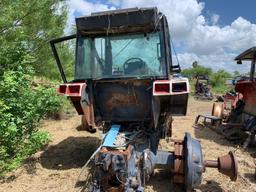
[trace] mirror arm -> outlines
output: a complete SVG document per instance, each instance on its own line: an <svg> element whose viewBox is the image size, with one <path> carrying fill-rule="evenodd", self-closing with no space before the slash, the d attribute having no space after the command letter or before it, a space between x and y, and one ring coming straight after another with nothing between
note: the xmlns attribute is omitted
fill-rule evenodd
<svg viewBox="0 0 256 192"><path fill-rule="evenodd" d="M57 64L59 70L63 81L65 83L67 83L67 80L62 66L57 50L55 46L55 44L65 41L76 38L76 34L68 36L67 36L51 40L50 43L53 54Z"/></svg>

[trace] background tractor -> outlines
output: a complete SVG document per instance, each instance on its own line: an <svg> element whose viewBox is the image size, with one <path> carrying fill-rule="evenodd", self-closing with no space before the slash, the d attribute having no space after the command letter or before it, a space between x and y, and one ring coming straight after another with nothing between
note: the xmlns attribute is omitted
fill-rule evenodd
<svg viewBox="0 0 256 192"><path fill-rule="evenodd" d="M192 138L189 133L185 133L184 140L174 141L174 151L164 151L158 150L159 139L171 137L172 116L186 116L189 90L188 79L173 75L180 72L180 66L172 64L172 58L168 23L165 15L161 13L155 8L129 9L93 13L89 16L76 18L77 34L52 40L51 45L62 78L64 83L59 86L58 92L68 97L72 102L78 114L83 116L90 129L103 130L103 139L101 144L88 161L82 170L89 166L91 175L83 190L94 192L111 191L142 192L155 167L160 166L164 169L171 170L170 179L173 178L173 182L180 184L188 191L199 185L206 167L215 168L235 181L237 176L237 163L232 152L214 161L203 160L200 142ZM68 83L54 44L76 37L76 56L74 80Z"/></svg>
<svg viewBox="0 0 256 192"><path fill-rule="evenodd" d="M238 103L231 112L232 117L231 122L235 122L237 123L236 119L240 120L237 122L242 124L242 130L247 134L247 138L245 142L244 143L244 148L251 144L255 144L256 142L256 137L255 139L256 131L256 80L255 76L256 54L256 47L253 47L249 49L238 55L235 59L237 62L237 64L242 64L242 61L250 61L251 63L250 74L249 78L242 78L236 82L235 87L235 91L241 94L243 96L237 99L237 103Z"/></svg>
<svg viewBox="0 0 256 192"><path fill-rule="evenodd" d="M235 59L237 62L237 64L242 64L242 61L251 61L251 68L248 77L247 75L235 77L232 81L232 86L234 86L234 90L228 92L223 96L218 97L216 100L224 103L214 103L212 110L212 114L219 114L217 115L212 115L213 119L221 120L221 126L219 127L217 126L215 130L224 135L227 139L241 144L242 142L244 149L250 145L255 145L256 141L256 83L255 74L256 52L256 46L249 49L238 55ZM205 115L198 115L194 123L197 124L200 117L201 116L205 117ZM210 118L212 116L207 116ZM215 107L218 105L218 108Z"/></svg>
<svg viewBox="0 0 256 192"><path fill-rule="evenodd" d="M213 100L213 95L211 91L211 87L209 83L209 77L206 75L198 75L194 78L196 78L195 89L195 96L194 94L195 99L209 100Z"/></svg>

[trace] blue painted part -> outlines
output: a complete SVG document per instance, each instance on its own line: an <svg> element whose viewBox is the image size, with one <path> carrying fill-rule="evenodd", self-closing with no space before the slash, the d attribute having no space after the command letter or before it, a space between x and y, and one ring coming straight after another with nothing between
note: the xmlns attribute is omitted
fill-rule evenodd
<svg viewBox="0 0 256 192"><path fill-rule="evenodd" d="M120 125L112 125L106 136L104 141L102 145L102 146L107 147L115 147L114 143L116 139L116 137L119 131L120 127Z"/></svg>
<svg viewBox="0 0 256 192"><path fill-rule="evenodd" d="M199 185L200 185L202 178L202 174L204 169L203 162L201 147L200 142L197 140L193 139L189 133L185 133L185 139L184 137L185 145L185 150L184 148L185 154L185 182L186 190L189 191L193 191L191 190Z"/></svg>
<svg viewBox="0 0 256 192"><path fill-rule="evenodd" d="M173 166L174 160L174 154L170 152L164 151L159 151L161 150L157 151L156 164L159 165L169 165L171 167Z"/></svg>

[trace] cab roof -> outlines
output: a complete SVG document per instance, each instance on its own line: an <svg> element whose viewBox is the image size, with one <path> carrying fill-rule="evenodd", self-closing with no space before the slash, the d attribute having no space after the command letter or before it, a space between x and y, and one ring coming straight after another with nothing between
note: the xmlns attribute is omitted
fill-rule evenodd
<svg viewBox="0 0 256 192"><path fill-rule="evenodd" d="M238 55L235 59L236 61L247 60L253 60L253 59L256 54L256 47L251 47L251 48Z"/></svg>
<svg viewBox="0 0 256 192"><path fill-rule="evenodd" d="M157 27L159 23L161 13L159 13L156 7L151 8L134 8L117 10L101 12L93 13L90 15L76 18L76 22L77 30L79 34L94 35L111 34L116 33L142 32L146 33L149 32L154 31Z"/></svg>

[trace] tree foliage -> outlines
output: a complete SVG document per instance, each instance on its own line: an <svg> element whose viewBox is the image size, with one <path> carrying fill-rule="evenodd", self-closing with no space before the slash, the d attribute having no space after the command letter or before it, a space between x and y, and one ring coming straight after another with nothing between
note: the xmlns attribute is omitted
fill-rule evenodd
<svg viewBox="0 0 256 192"><path fill-rule="evenodd" d="M201 75L208 76L210 81L210 83L213 88L213 90L219 93L226 92L228 89L227 85L226 87L226 82L227 78L231 78L233 76L227 72L223 70L219 70L215 72L210 68L205 67L198 64L198 62L193 62L192 66L194 67L182 70L182 74L187 77L188 77L192 80L198 76Z"/></svg>
<svg viewBox="0 0 256 192"><path fill-rule="evenodd" d="M52 55L49 44L49 40L63 34L67 13L66 6L63 0L33 0L29 1L25 0L18 0L12 1L2 0L0 3L0 67L0 175L7 171L16 167L24 158L33 153L49 141L49 137L47 133L39 131L37 127L39 120L57 111L61 108L63 102L61 98L56 95L55 89L42 86L35 86L33 80L32 75L39 75L49 77L57 70L54 64Z"/></svg>
<svg viewBox="0 0 256 192"><path fill-rule="evenodd" d="M231 74L230 74L227 72L223 70L219 70L216 72L211 74L210 79L211 85L215 87L220 86L226 83L227 78L231 78L232 77Z"/></svg>
<svg viewBox="0 0 256 192"><path fill-rule="evenodd" d="M10 169L28 155L34 152L48 142L47 134L38 131L37 127L39 120L47 115L59 110L62 104L60 97L56 96L55 90L51 88L46 88L41 86L33 87L30 75L25 73L21 68L20 71L9 71L4 73L2 80L0 83L0 96L1 94L0 104L0 173Z"/></svg>
<svg viewBox="0 0 256 192"><path fill-rule="evenodd" d="M199 75L205 75L210 76L212 73L212 69L210 68L208 68L198 65L195 67L182 70L182 73L183 75L188 77L191 78L195 77Z"/></svg>
<svg viewBox="0 0 256 192"><path fill-rule="evenodd" d="M13 69L21 64L16 61L21 61L17 58L29 55L30 61L25 64L30 65L35 69L36 74L47 76L49 76L49 72L53 70L57 70L55 66L49 44L49 40L63 35L63 30L66 24L67 12L67 8L63 0L39 0L41 1L33 0L28 1L26 0L19 0L15 1L3 0L0 4L0 48L1 52L0 58L1 72L7 69ZM16 65L12 64L16 63Z"/></svg>

